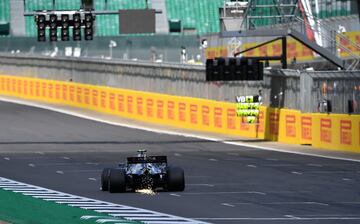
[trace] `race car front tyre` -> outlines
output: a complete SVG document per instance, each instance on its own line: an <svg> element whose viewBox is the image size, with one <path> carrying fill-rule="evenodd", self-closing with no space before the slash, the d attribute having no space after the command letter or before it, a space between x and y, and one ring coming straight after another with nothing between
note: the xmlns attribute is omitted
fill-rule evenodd
<svg viewBox="0 0 360 224"><path fill-rule="evenodd" d="M108 188L109 178L110 168L104 168L102 172L101 179L101 190L104 191L108 191L109 187Z"/></svg>
<svg viewBox="0 0 360 224"><path fill-rule="evenodd" d="M168 167L167 172L167 190L170 191L184 191L185 187L184 170L178 167Z"/></svg>
<svg viewBox="0 0 360 224"><path fill-rule="evenodd" d="M124 169L111 169L109 175L109 184L108 182L109 191L110 193L125 192L126 190L126 174Z"/></svg>

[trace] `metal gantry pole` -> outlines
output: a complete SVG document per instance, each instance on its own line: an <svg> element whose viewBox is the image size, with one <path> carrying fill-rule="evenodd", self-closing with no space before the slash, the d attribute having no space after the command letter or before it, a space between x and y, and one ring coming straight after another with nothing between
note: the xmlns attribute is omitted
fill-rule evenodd
<svg viewBox="0 0 360 224"><path fill-rule="evenodd" d="M283 69L287 69L287 38L288 37L284 36L282 38L282 57L281 61L282 63L282 67Z"/></svg>

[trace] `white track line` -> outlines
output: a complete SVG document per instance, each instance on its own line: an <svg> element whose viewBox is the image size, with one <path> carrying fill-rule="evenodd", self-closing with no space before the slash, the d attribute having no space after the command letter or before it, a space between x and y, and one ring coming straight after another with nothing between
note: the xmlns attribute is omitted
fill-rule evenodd
<svg viewBox="0 0 360 224"><path fill-rule="evenodd" d="M320 155L315 153L294 151L283 149L272 148L272 147L254 145L238 142L225 141L219 138L209 137L204 135L196 134L190 134L177 131L170 131L154 128L145 127L140 125L130 124L126 124L124 123L111 121L86 115L82 113L76 112L70 110L57 108L56 105L52 106L53 105L44 105L39 103L22 100L5 98L0 96L0 101L12 103L34 107L44 109L61 113L81 118L99 122L109 124L111 125L124 127L141 130L163 134L174 135L186 137L202 139L212 141L219 142L227 144L246 147L264 150L272 151L281 152L300 155L311 156L323 158L340 160L356 162L360 162L360 159L347 158L338 156Z"/></svg>
<svg viewBox="0 0 360 224"><path fill-rule="evenodd" d="M150 224L170 223L185 224L207 224L206 222L167 214L139 208L111 203L83 197L52 190L49 189L23 183L0 177L0 188L20 193L43 200L80 208L86 209L105 214L114 217L119 217L130 220L142 221L142 222ZM121 220L114 220L118 223L121 223ZM39 194L40 191L43 194Z"/></svg>

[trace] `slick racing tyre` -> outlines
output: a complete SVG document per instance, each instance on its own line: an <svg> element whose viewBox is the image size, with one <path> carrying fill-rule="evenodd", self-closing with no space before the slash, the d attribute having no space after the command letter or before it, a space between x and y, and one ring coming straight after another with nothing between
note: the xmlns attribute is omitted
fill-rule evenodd
<svg viewBox="0 0 360 224"><path fill-rule="evenodd" d="M104 191L108 191L109 189L108 185L109 181L110 168L104 168L102 172L101 179L101 190Z"/></svg>
<svg viewBox="0 0 360 224"><path fill-rule="evenodd" d="M168 167L167 172L167 190L170 191L184 191L185 187L184 170L178 167Z"/></svg>
<svg viewBox="0 0 360 224"><path fill-rule="evenodd" d="M108 182L109 191L110 193L125 192L126 190L126 174L124 169L111 169L109 175L109 184Z"/></svg>

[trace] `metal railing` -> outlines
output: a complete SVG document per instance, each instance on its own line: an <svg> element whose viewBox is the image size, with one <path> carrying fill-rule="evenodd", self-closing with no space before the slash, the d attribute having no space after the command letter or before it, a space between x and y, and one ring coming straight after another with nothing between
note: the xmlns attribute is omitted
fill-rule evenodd
<svg viewBox="0 0 360 224"><path fill-rule="evenodd" d="M309 18L315 20L315 26L321 27L321 29L318 29L312 25L305 22L304 19L297 17L295 19L292 23L289 24L288 28L298 27L300 24L300 32L305 33L304 27L307 26L312 30L319 33L323 41L325 40L331 46L335 46L335 51L339 50L343 51L348 54L351 59L353 59L350 65L347 66L347 70L355 70L360 62L360 56L354 53L354 52L351 48L355 49L360 52L360 45L349 39L348 37L332 27L323 22L318 18L310 14L306 14ZM341 43L342 41L347 42L349 47ZM338 56L338 52L332 52ZM333 34L335 35L328 35Z"/></svg>

